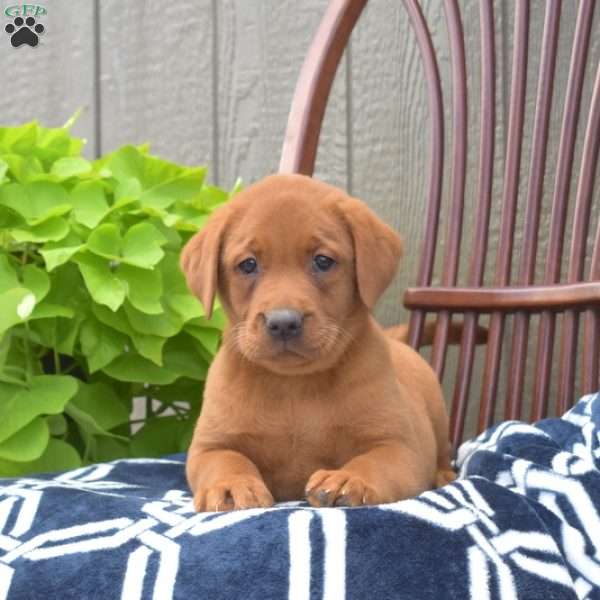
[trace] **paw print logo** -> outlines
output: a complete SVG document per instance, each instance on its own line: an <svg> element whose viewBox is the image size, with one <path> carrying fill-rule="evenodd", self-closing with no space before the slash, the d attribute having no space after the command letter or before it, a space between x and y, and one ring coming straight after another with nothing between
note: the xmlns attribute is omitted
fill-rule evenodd
<svg viewBox="0 0 600 600"><path fill-rule="evenodd" d="M45 32L45 27L40 23L37 24L34 18L30 16L25 19L19 16L13 20L13 22L6 25L5 30L7 34L11 35L10 40L13 47L18 47L24 44L34 47L38 45L39 41L39 35Z"/></svg>

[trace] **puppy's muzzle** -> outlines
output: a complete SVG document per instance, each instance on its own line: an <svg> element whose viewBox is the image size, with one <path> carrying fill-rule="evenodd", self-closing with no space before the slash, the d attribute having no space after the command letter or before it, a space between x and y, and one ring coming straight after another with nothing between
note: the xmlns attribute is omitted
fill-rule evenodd
<svg viewBox="0 0 600 600"><path fill-rule="evenodd" d="M303 331L303 322L304 318L303 314L295 310L286 308L284 309L277 309L269 311L264 316L265 327L270 336L275 340L280 341L285 341L300 336Z"/></svg>

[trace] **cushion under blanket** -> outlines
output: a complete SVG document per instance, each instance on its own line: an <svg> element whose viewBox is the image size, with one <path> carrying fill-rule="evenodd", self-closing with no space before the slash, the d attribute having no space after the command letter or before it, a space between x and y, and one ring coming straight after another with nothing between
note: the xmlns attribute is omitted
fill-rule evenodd
<svg viewBox="0 0 600 600"><path fill-rule="evenodd" d="M195 514L184 478L184 455L159 459L114 461L59 474L0 481L0 599L69 599L108 598L168 600L172 598L190 599L366 599L525 599L600 598L600 396L586 396L561 419L547 419L533 426L518 422L504 422L462 446L457 461L461 476L455 483L407 501L367 508L312 509L301 503L279 505L267 510Z"/></svg>

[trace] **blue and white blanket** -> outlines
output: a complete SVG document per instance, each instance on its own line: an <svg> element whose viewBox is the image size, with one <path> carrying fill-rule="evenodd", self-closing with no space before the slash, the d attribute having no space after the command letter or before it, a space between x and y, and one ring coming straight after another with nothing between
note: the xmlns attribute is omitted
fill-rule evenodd
<svg viewBox="0 0 600 600"><path fill-rule="evenodd" d="M184 457L180 455L159 460L121 460L60 474L0 481L0 600L113 598L167 600L171 598L220 600L319 599L507 599L600 598L600 396L587 396L561 419L549 419L532 426L517 422L502 423L461 448L458 461L461 477L455 483L404 502L368 508L313 509L299 503L280 505L268 510L248 510L232 513L194 514L184 476Z"/></svg>

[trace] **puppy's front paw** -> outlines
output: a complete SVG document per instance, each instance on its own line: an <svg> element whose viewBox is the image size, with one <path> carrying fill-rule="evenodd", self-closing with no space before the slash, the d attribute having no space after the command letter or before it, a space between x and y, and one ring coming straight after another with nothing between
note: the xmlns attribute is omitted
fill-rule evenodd
<svg viewBox="0 0 600 600"><path fill-rule="evenodd" d="M245 476L239 476L222 480L211 486L198 488L194 496L194 506L197 512L226 511L253 508L267 508L272 506L274 502L273 497L263 482L257 478Z"/></svg>
<svg viewBox="0 0 600 600"><path fill-rule="evenodd" d="M374 488L369 485L361 478L347 470L317 470L310 478L305 489L306 497L311 506L319 507L342 506L358 506L379 503L378 495Z"/></svg>

